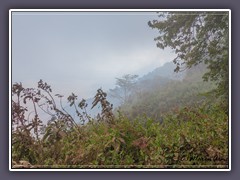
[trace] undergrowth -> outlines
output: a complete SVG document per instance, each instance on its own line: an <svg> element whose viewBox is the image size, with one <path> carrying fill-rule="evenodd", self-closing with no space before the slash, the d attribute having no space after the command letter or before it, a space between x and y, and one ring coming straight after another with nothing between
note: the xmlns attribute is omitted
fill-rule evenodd
<svg viewBox="0 0 240 180"><path fill-rule="evenodd" d="M25 160L29 162L36 167L47 168L147 168L224 168L228 167L228 115L224 110L221 104L204 104L197 108L187 106L181 109L177 109L173 112L164 115L162 123L154 119L144 116L133 119L129 119L120 112L115 116L106 117L107 119L111 118L111 121L105 120L97 121L93 120L83 125L78 125L77 131L75 125L67 126L65 122L60 119L56 119L45 128L42 138L34 136L30 131L17 129L12 132L12 157L14 161Z"/></svg>

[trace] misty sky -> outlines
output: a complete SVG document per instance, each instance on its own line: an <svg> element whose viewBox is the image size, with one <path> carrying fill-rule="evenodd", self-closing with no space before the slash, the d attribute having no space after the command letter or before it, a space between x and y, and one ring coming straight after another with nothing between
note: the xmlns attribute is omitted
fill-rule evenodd
<svg viewBox="0 0 240 180"><path fill-rule="evenodd" d="M115 78L120 77L125 74L136 74L141 76L170 61L174 58L174 54L169 50L162 50L156 47L156 43L153 38L158 36L158 32L150 28L147 24L148 20L158 19L156 12L12 12L12 82L22 82L25 87L36 87L39 80L42 79L52 86L53 91L56 95L58 93L68 96L72 91L83 98L91 97L95 95L97 89L101 87L105 90L115 87Z"/></svg>

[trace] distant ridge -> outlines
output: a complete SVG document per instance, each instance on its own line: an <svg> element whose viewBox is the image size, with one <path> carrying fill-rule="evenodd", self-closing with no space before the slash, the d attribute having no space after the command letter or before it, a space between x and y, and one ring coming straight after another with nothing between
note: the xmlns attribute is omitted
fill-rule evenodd
<svg viewBox="0 0 240 180"><path fill-rule="evenodd" d="M157 68L145 75L138 79L141 81L141 80L152 79L156 77L162 77L171 79L176 80L182 80L184 78L185 74L185 72L180 72L178 73L174 72L174 70L176 67L176 65L172 62L168 62L164 64L164 65Z"/></svg>

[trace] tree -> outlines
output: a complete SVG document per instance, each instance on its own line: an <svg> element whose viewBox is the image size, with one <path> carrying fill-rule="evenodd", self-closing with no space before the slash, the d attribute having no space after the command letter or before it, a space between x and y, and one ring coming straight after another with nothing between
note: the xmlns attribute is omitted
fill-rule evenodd
<svg viewBox="0 0 240 180"><path fill-rule="evenodd" d="M208 70L203 76L204 81L210 80L216 82L217 88L215 92L226 100L228 99L228 90L229 84L228 80L229 68L228 70L229 62L229 12L192 12L160 12L158 20L149 21L148 24L151 27L159 30L160 35L154 39L157 43L157 47L162 49L169 47L173 49L176 54L176 58L172 61L176 64L175 72L178 72L204 62L207 66Z"/></svg>
<svg viewBox="0 0 240 180"><path fill-rule="evenodd" d="M123 75L122 78L116 78L116 83L117 87L114 89L110 89L110 95L115 98L116 98L122 101L122 103L126 103L129 99L130 96L133 91L134 87L136 83L136 79L138 78L138 75L134 75L126 74L127 75Z"/></svg>

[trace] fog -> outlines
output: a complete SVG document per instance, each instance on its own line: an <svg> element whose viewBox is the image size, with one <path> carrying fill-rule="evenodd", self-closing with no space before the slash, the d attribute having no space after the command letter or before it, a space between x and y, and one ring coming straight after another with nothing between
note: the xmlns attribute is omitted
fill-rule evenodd
<svg viewBox="0 0 240 180"><path fill-rule="evenodd" d="M120 77L124 74L138 74L140 77L144 75L174 58L174 54L168 49L163 51L156 47L156 43L153 38L159 35L157 31L151 29L146 22L157 18L156 12L13 12L12 17L12 83L18 82L22 82L25 87L36 87L39 80L42 79L51 85L54 92L68 96L72 91L84 98L92 97L100 87L107 90L115 87L115 78Z"/></svg>

